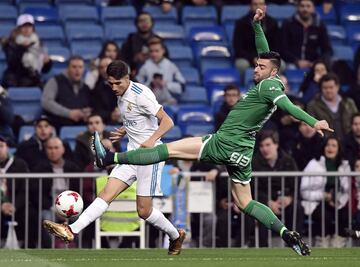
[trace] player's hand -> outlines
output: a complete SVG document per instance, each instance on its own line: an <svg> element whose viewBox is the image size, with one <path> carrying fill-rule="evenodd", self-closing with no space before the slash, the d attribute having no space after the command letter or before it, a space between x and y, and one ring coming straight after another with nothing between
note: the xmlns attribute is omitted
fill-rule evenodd
<svg viewBox="0 0 360 267"><path fill-rule="evenodd" d="M126 134L126 132L125 127L120 127L122 128L115 128L115 130L110 132L110 136L109 139L110 139L112 143L116 142L123 138Z"/></svg>
<svg viewBox="0 0 360 267"><path fill-rule="evenodd" d="M257 9L256 10L253 20L254 22L258 22L262 20L265 16L266 10L266 5L263 10L259 8Z"/></svg>
<svg viewBox="0 0 360 267"><path fill-rule="evenodd" d="M326 130L324 131L334 132L334 130L330 128L328 122L325 120L321 120L319 121L314 125L314 129L323 137L324 137L324 132L322 131Z"/></svg>
<svg viewBox="0 0 360 267"><path fill-rule="evenodd" d="M213 169L211 170L206 174L205 179L206 181L211 182L215 181L218 174L218 170L217 169Z"/></svg>
<svg viewBox="0 0 360 267"><path fill-rule="evenodd" d="M140 145L141 148L151 148L155 146L155 142L157 142L150 139L147 140Z"/></svg>

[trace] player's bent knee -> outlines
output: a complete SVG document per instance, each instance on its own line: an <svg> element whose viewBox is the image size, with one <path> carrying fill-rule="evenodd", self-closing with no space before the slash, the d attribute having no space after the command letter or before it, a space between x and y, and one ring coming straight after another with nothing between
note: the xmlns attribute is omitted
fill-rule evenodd
<svg viewBox="0 0 360 267"><path fill-rule="evenodd" d="M146 220L150 215L152 211L152 207L149 207L141 205L137 205L137 210L138 216L142 219Z"/></svg>

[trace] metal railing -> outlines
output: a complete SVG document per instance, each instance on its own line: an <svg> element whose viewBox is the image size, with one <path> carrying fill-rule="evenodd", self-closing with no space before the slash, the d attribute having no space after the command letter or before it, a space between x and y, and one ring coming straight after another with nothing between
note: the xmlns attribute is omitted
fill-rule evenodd
<svg viewBox="0 0 360 267"><path fill-rule="evenodd" d="M29 184L37 179L39 183L37 192L42 192L43 179L66 178L69 185L69 179L76 178L74 179L95 178L106 175L105 173L65 173L61 174L47 173L12 173L0 174L0 179L5 178L12 184L12 188L11 197L13 205L16 206L16 191L15 180L20 179L25 179L25 185L24 189L25 199L25 209L24 214L25 218L23 248L29 248L29 233L37 230L37 247L42 248L42 243L43 233L41 222L43 218L42 213L42 208L43 196L41 193L36 197L38 198L37 217L38 224L36 229L29 229L29 220L35 219L29 215ZM360 172L326 172L322 173L316 172L275 172L271 173L265 172L254 172L252 184L253 190L253 197L256 201L259 196L259 183L260 179L268 179L267 185L268 187L268 200L271 200L272 193L272 183L270 178L277 177L281 179L281 191L280 196L284 196L285 192L285 179L293 179L294 183L293 201L292 203L293 207L292 222L285 222L289 227L296 226L298 204L301 200L300 193L300 180L302 176L332 176L336 177L336 181L341 177L347 176L352 177L360 176ZM254 240L254 246L259 248L259 225L252 223L253 233L247 233L245 215L239 215L240 227L240 239L239 246L246 247L248 243L247 236L251 236ZM232 209L227 209L227 247L233 247L232 218ZM214 203L214 212L211 222L211 233L212 239L211 244L212 248L216 246L216 200ZM347 219L348 221L348 229L352 228L352 186L351 179L348 193L349 195ZM325 202L322 198L321 205L321 236L325 239ZM202 248L204 231L203 232L204 217L206 214L200 213L199 240L198 245ZM312 218L311 214L307 220L307 234L309 243L313 244L312 227ZM339 234L339 211L335 208L334 229L335 236ZM185 172L181 175L192 177L205 177L205 172ZM232 202L231 191L231 182L228 178L227 189L227 199L230 204ZM269 230L267 238L269 248L273 245L273 236ZM339 191L338 183L335 181L335 190L334 194L336 203ZM280 220L284 221L285 217L285 209L283 205L281 208ZM80 232L78 240L78 247L82 248L82 235ZM81 195L83 194L83 183L80 181L78 190ZM222 179L229 175L225 172L220 175ZM55 213L52 209L51 219L55 219ZM347 243L348 247L353 244L350 238ZM213 195L214 200L216 197L216 188L214 188ZM53 248L55 244L54 238L50 241ZM14 213L11 217L11 221L15 220ZM0 224L4 215L0 214ZM0 239L6 238L0 233ZM147 236L147 245L148 247L149 241ZM93 195L95 199L95 189ZM55 192L51 194L55 197ZM285 245L281 241L281 246ZM0 198L0 206L2 204ZM161 246L161 241L158 245Z"/></svg>

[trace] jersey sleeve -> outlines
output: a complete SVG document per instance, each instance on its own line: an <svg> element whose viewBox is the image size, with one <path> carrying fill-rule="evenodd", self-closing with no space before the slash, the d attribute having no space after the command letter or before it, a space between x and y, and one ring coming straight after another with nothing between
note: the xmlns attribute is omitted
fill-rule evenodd
<svg viewBox="0 0 360 267"><path fill-rule="evenodd" d="M281 85L280 84L270 80L263 80L259 85L259 94L260 98L264 100L266 102L270 102L274 104L276 104L277 101L286 96Z"/></svg>
<svg viewBox="0 0 360 267"><path fill-rule="evenodd" d="M270 51L268 43L265 35L261 26L260 22L255 22L253 23L253 27L255 34L255 42L256 48L258 55L265 52L269 52Z"/></svg>
<svg viewBox="0 0 360 267"><path fill-rule="evenodd" d="M151 92L144 91L144 92L137 96L137 104L140 111L146 114L150 114L151 115L156 116L156 115L162 106L160 105L156 99L155 95Z"/></svg>

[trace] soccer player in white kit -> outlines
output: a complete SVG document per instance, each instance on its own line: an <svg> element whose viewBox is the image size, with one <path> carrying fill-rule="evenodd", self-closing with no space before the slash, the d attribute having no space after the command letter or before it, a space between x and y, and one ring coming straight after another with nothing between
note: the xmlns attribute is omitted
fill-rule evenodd
<svg viewBox="0 0 360 267"><path fill-rule="evenodd" d="M169 220L158 210L152 207L152 197L163 195L160 188L161 180L161 175L164 163L162 162L156 164L143 166L127 165L117 165L110 174L105 188L100 192L98 196L80 216L75 222L69 225L56 223L48 220L43 220L43 226L52 234L68 242L74 240L74 234L78 234L83 229L102 215L107 209L109 205L118 195L129 187L135 181L137 181L137 209L139 217L145 220L153 226L167 234L170 238L170 243L168 253L170 255L176 255L180 254L182 244L185 238L185 231L181 229L177 230ZM107 67L108 82L118 99L118 105L123 121L123 127L113 132L110 138L113 142L118 141L127 133L129 140L127 147L128 151L142 147L153 147L162 143L160 139L167 131L173 127L173 122L157 101L154 94L147 86L134 82L129 79L129 67L124 61L116 60Z"/></svg>

